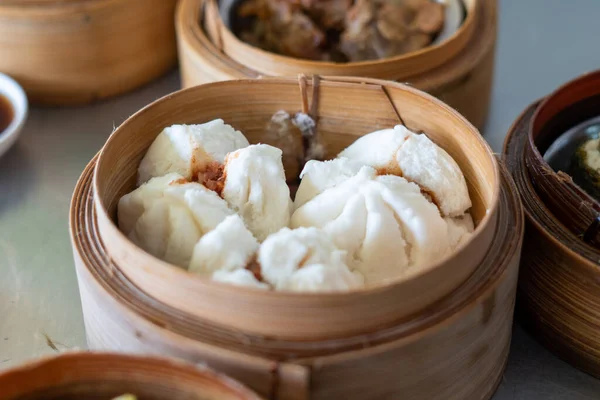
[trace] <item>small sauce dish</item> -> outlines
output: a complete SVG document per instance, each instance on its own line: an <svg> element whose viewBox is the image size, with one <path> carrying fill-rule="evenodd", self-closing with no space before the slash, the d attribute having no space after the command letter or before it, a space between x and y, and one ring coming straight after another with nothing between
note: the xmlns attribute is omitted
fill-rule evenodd
<svg viewBox="0 0 600 400"><path fill-rule="evenodd" d="M26 95L22 87L13 79L7 75L0 73L0 157L15 143L21 131L26 119L28 112L28 103Z"/></svg>

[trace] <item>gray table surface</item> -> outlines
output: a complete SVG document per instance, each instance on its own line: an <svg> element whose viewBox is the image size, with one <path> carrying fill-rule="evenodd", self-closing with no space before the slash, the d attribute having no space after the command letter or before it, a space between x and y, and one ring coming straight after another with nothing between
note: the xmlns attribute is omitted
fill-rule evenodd
<svg viewBox="0 0 600 400"><path fill-rule="evenodd" d="M154 83L133 93L92 106L73 108L33 108L20 141L0 161L0 370L56 351L46 344L46 334L62 349L85 349L85 339L78 291L68 234L68 213L70 197L78 176L86 164L101 147L113 128L141 107L179 87L179 76L174 72ZM600 1L596 0L500 0L500 30L491 114L484 134L496 152L500 150L504 137L511 124L525 106L577 75L600 67L600 53L597 48ZM508 367L504 379L494 400L577 400L600 399L600 381L574 369L547 352L516 324Z"/></svg>

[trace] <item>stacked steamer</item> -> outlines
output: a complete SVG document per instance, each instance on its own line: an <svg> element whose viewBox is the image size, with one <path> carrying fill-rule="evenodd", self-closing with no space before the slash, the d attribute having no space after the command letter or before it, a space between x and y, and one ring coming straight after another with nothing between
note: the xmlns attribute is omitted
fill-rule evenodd
<svg viewBox="0 0 600 400"><path fill-rule="evenodd" d="M382 58L358 58L362 61L336 61L335 55L325 57L318 55L310 59L277 54L249 44L233 33L237 26L227 7L240 2L232 1L217 2L213 0L183 0L179 3L176 18L176 26L183 87L224 80L252 78L267 76L296 76L300 74L331 76L352 76L391 80L408 84L434 95L457 110L478 128L482 128L487 117L492 81L495 50L497 17L496 0L448 0L430 3L441 3L446 10L444 25L451 32L439 31L432 42L423 46L427 39L413 50L405 46L398 50L398 55L388 55L382 50ZM242 5L246 2L253 2L310 4L318 8L322 3L307 0L292 2L286 0L243 0ZM380 3L361 1L338 0L327 3L333 5L343 3L342 7L347 7L348 3ZM362 16L351 12L343 12L342 16L346 15L360 24ZM428 0L405 0L402 4L422 3ZM378 47L379 43L368 42L367 48ZM405 33L391 30L390 34L405 35ZM392 18L400 20L401 16L390 14ZM392 22L389 26L398 27L400 23ZM452 18L460 18L456 27ZM303 43L297 45L301 50L307 46ZM322 61L323 57L335 61ZM302 35L292 35L293 40ZM285 54L296 54L293 50ZM298 21L300 28L304 21ZM355 35L362 36L360 30ZM418 40L421 36L411 38Z"/></svg>
<svg viewBox="0 0 600 400"><path fill-rule="evenodd" d="M568 83L544 99L529 106L512 126L505 143L504 157L520 193L527 217L527 223L519 289L518 311L521 321L542 344L573 365L600 378L600 216L599 179L600 173L599 126L600 72L594 72Z"/></svg>
<svg viewBox="0 0 600 400"><path fill-rule="evenodd" d="M374 399L402 395L410 398L489 399L500 381L508 354L523 227L522 211L513 184L475 128L456 112L429 95L401 84L359 78L299 79L220 82L194 87L168 96L139 111L115 131L100 154L86 168L76 188L71 209L71 233L90 348L169 355L206 363L245 383L265 397L281 399ZM465 193L441 196L435 184L430 192L410 182L412 170L383 156L390 142L368 135L350 145L365 134L383 129L383 136L401 133L398 147L421 140L432 153L438 176L464 187ZM366 267L407 266L400 258L424 257L426 261L386 280L369 281L374 275L344 258L344 244L335 240L356 237L356 223L362 226L361 259L375 260ZM438 248L427 225L449 227L439 214L452 209L460 214L445 217L464 219L463 241L454 244L454 251L426 260ZM283 169L292 188L305 161L316 158L335 161L307 161L290 221L276 219L269 211L289 207L290 189L286 186ZM236 253L260 246L254 262ZM326 232L334 243L301 232ZM290 225L264 239L262 231ZM232 192L248 200L228 211L238 198ZM229 142L210 141L212 131ZM265 193L283 193L277 203ZM361 223L365 203L369 224ZM220 269L216 271L207 267L212 259ZM181 222L197 218L197 227ZM355 160L371 166L351 167ZM397 175L400 166L407 179ZM197 233L209 226L203 237ZM245 258L241 268L234 263Z"/></svg>
<svg viewBox="0 0 600 400"><path fill-rule="evenodd" d="M173 19L176 0L7 0L0 3L0 71L14 77L25 89L31 102L47 104L80 104L123 93L142 85L156 78L176 64L176 45Z"/></svg>
<svg viewBox="0 0 600 400"><path fill-rule="evenodd" d="M238 382L203 367L179 362L147 357L138 357L115 354L85 353L71 353L34 362L0 373L0 400L28 399L33 400L74 400L78 399L119 400L155 399L160 400L206 400L210 399L229 400L260 400L261 398Z"/></svg>

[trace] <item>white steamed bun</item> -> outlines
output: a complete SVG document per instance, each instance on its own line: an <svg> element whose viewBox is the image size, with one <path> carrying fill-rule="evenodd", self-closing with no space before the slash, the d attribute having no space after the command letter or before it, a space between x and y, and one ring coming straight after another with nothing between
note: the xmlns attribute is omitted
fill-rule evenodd
<svg viewBox="0 0 600 400"><path fill-rule="evenodd" d="M215 162L222 164L227 153L250 145L244 135L220 119L217 119L206 123L197 125L175 125L165 128L158 136L152 144L142 160L138 170L138 186L154 177L158 177L174 172L189 180L203 180L198 178L210 163Z"/></svg>
<svg viewBox="0 0 600 400"><path fill-rule="evenodd" d="M245 268L255 255L259 247L259 243L245 226L241 218L236 214L227 217L213 230L205 234L195 245L189 268L189 271L201 275L210 275L217 270L226 271L232 271Z"/></svg>
<svg viewBox="0 0 600 400"><path fill-rule="evenodd" d="M459 166L449 154L430 140L426 135L413 133L401 124L391 129L387 129L374 132L360 138L339 154L339 157L347 158L372 167L381 172L401 176L419 185L433 200L438 206L442 214L450 217L459 216L472 206L465 179Z"/></svg>
<svg viewBox="0 0 600 400"><path fill-rule="evenodd" d="M467 213L460 217L448 218L450 217L445 218L448 225L448 233L450 245L451 248L454 249L470 238L474 230L474 223L471 215Z"/></svg>
<svg viewBox="0 0 600 400"><path fill-rule="evenodd" d="M300 175L302 184L298 188L294 202L294 207L298 208L317 195L357 174L363 165L359 162L345 158L338 158L330 161L321 161L311 160L306 163Z"/></svg>
<svg viewBox="0 0 600 400"><path fill-rule="evenodd" d="M269 236L262 244L259 250L258 259L264 280L271 284L277 290L307 292L321 292L346 291L362 287L365 279L358 273L351 271L345 263L347 253L338 249L326 234L317 228L301 228L292 230L288 228L284 228L278 232Z"/></svg>
<svg viewBox="0 0 600 400"><path fill-rule="evenodd" d="M434 262L450 251L450 243L448 235L448 224L441 215L437 207L426 199L417 185L395 175L379 175L375 169L364 165L358 173L338 184L323 191L296 209L292 216L291 227L317 227L326 232L337 247L347 251L349 255L349 265L361 272L369 284L403 276L410 267ZM321 167L339 169L337 163L322 163ZM300 187L310 175L305 175Z"/></svg>
<svg viewBox="0 0 600 400"><path fill-rule="evenodd" d="M121 229L133 242L151 254L170 263L187 268L191 259L196 244L203 235L217 227L226 217L233 214L227 203L214 192L197 183L187 182L180 174L172 173L151 180L137 189L121 198L118 204L118 222Z"/></svg>
<svg viewBox="0 0 600 400"><path fill-rule="evenodd" d="M259 241L263 240L270 234L278 231L289 224L291 208L290 192L286 182L282 159L282 150L268 145L260 144L246 147L228 154L226 158L224 173L225 179L222 195L227 202L242 218L248 228Z"/></svg>
<svg viewBox="0 0 600 400"><path fill-rule="evenodd" d="M265 290L269 289L269 285L268 285L257 280L253 273L247 269L237 269L231 271L223 270L219 270L214 272L212 276L212 280L223 283L239 286L253 287L254 288Z"/></svg>

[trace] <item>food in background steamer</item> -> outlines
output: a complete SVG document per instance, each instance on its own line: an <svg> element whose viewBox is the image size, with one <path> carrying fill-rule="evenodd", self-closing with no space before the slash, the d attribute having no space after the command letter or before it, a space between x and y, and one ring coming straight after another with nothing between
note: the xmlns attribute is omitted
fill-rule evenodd
<svg viewBox="0 0 600 400"><path fill-rule="evenodd" d="M244 0L234 9L237 19L243 21L237 33L240 38L251 45L282 55L304 59L340 62L352 62L381 59L409 53L429 46L444 28L445 10L444 4L430 0L338 0L326 1L304 0Z"/></svg>

